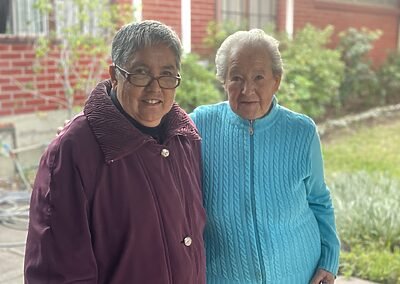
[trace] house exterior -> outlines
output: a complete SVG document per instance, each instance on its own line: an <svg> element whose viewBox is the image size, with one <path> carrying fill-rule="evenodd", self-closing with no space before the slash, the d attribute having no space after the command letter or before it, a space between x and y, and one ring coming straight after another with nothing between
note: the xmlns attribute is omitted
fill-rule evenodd
<svg viewBox="0 0 400 284"><path fill-rule="evenodd" d="M308 23L322 28L328 25L333 25L337 33L350 27L376 29L380 29L383 33L371 53L371 58L378 63L384 60L388 51L397 49L399 45L400 0L261 0L121 0L111 0L115 2L135 5L135 19L154 19L159 20L173 27L181 37L186 51L191 51L205 56L208 52L203 43L207 25L211 21L220 21L230 20L235 22L246 21L249 28L256 27L264 27L268 24L274 24L278 31L286 31L291 35ZM25 91L21 86L33 80L34 75L31 67L34 59L33 43L40 27L30 28L23 22L38 18L31 9L26 9L36 0L0 0L0 117L50 110L59 109L61 105L36 97L33 93ZM62 96L61 82L54 77L54 66L47 66L47 70L42 76L34 78L40 82L39 87L42 94ZM86 97L77 95L76 101L81 104Z"/></svg>

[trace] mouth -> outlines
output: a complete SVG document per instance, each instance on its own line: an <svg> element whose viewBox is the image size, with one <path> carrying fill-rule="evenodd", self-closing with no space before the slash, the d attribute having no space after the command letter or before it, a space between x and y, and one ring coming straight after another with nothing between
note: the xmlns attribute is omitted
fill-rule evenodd
<svg viewBox="0 0 400 284"><path fill-rule="evenodd" d="M242 101L239 103L246 104L250 104L259 103L256 101Z"/></svg>
<svg viewBox="0 0 400 284"><path fill-rule="evenodd" d="M143 102L145 102L147 104L154 105L161 104L162 102L161 100L157 99L146 99L148 100L143 100Z"/></svg>

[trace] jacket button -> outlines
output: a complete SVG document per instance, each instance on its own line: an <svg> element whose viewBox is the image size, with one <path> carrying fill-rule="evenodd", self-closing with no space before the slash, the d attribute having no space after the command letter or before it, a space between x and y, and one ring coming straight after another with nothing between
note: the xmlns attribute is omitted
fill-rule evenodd
<svg viewBox="0 0 400 284"><path fill-rule="evenodd" d="M188 237L185 237L183 241L184 245L188 247L192 244L192 240L191 237L187 236Z"/></svg>
<svg viewBox="0 0 400 284"><path fill-rule="evenodd" d="M167 149L162 149L161 151L161 155L166 158L167 157L169 156L169 150Z"/></svg>

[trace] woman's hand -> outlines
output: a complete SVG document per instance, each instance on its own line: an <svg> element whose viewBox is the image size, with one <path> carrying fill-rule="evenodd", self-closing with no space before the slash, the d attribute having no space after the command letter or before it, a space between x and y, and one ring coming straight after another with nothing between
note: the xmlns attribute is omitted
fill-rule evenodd
<svg viewBox="0 0 400 284"><path fill-rule="evenodd" d="M335 280L335 276L331 273L327 271L320 268L321 269L318 269L313 278L310 284L333 284Z"/></svg>

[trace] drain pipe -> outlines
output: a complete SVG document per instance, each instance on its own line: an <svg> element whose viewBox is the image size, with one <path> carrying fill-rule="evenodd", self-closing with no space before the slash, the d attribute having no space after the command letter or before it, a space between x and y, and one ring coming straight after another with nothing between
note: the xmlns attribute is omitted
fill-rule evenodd
<svg viewBox="0 0 400 284"><path fill-rule="evenodd" d="M183 48L184 53L190 53L191 51L191 0L181 0L181 36Z"/></svg>
<svg viewBox="0 0 400 284"><path fill-rule="evenodd" d="M289 39L291 39L293 38L294 22L294 0L286 0L286 16L285 29Z"/></svg>

